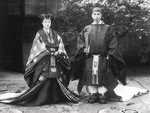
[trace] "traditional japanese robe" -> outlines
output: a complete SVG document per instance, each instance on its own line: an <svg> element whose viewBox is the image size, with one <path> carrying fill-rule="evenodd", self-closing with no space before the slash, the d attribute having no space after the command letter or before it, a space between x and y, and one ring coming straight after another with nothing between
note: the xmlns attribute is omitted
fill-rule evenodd
<svg viewBox="0 0 150 113"><path fill-rule="evenodd" d="M33 43L27 63L27 65L25 71L24 77L29 88L25 91L20 93L13 96L4 97L4 99L1 95L0 101L4 103L18 104L27 105L34 105L32 106L39 105L48 104L61 102L62 101L68 101L77 102L79 98L79 96L74 93L67 88L68 83L69 85L70 73L70 63L67 55L61 38L54 30L50 29L49 33L47 33L44 29L40 29L37 33L34 39ZM61 52L62 53L54 57L54 52L56 52L57 51Z"/></svg>
<svg viewBox="0 0 150 113"><path fill-rule="evenodd" d="M104 24L92 24L87 26L86 26L83 31L77 42L77 46L78 48L77 53L75 57L75 64L74 62L75 67L73 73L73 75L72 80L80 78L79 79L78 89L79 93L82 89L82 86L85 85L90 86L94 85L95 86L104 86L109 90L113 90L118 84L117 79L124 85L126 85L125 66L125 64L121 54L117 46L117 40L113 28L108 25ZM87 55L84 51L85 47L88 51Z"/></svg>

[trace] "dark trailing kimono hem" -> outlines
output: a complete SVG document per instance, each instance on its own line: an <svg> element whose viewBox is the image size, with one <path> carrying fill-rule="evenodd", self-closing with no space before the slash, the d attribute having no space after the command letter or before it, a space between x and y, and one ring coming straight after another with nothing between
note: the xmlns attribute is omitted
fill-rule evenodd
<svg viewBox="0 0 150 113"><path fill-rule="evenodd" d="M71 102L76 103L80 100L80 96L69 90L62 82L59 78L55 79L46 79L40 82L36 85L34 87L30 88L21 95L19 97L6 99L5 101L11 101L6 103L7 104L13 104L27 106L36 106L50 104L54 104L62 102ZM5 100L0 100L3 101Z"/></svg>

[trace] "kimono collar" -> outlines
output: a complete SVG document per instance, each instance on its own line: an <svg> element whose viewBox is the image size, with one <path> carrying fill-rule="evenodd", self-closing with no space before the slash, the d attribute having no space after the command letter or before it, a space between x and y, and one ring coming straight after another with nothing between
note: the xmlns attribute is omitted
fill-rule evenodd
<svg viewBox="0 0 150 113"><path fill-rule="evenodd" d="M47 33L51 32L50 31L50 29L44 29L43 27L43 30Z"/></svg>
<svg viewBox="0 0 150 113"><path fill-rule="evenodd" d="M98 23L93 22L92 24L105 24L103 23L105 22L101 21Z"/></svg>

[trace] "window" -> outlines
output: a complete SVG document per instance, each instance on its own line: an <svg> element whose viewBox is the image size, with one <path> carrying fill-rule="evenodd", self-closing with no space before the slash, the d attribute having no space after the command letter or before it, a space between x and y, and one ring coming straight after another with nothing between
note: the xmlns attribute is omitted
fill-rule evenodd
<svg viewBox="0 0 150 113"><path fill-rule="evenodd" d="M61 4L61 0L8 0L8 14L15 15L19 15L23 12L26 15L38 15L42 13L46 13L48 12L54 14L56 14L58 9L58 6L59 8Z"/></svg>
<svg viewBox="0 0 150 113"><path fill-rule="evenodd" d="M21 0L8 0L8 14L16 15L20 15L21 11L20 7L21 5Z"/></svg>
<svg viewBox="0 0 150 113"><path fill-rule="evenodd" d="M58 6L61 2L60 1L62 0L25 0L25 15L38 15L42 13L46 13L49 12L53 14L55 14L57 11Z"/></svg>

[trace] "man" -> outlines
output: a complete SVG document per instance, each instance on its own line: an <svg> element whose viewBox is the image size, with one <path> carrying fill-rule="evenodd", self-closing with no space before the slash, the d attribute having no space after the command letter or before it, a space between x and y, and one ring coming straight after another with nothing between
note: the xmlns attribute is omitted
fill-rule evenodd
<svg viewBox="0 0 150 113"><path fill-rule="evenodd" d="M90 103L94 103L98 100L101 104L105 104L106 102L106 92L113 92L113 90L118 84L117 78L124 85L126 85L126 78L124 73L125 71L125 64L122 58L122 56L118 50L117 45L117 41L114 30L111 26L104 24L104 23L101 19L102 15L101 10L99 7L95 7L94 9L93 7L92 13L93 23L87 26L83 29L81 37L78 38L77 45L78 49L77 53L75 57L75 65L74 78L72 79L79 79L78 90L80 94L83 85L86 85L87 89L87 90L90 95L88 102Z"/></svg>

